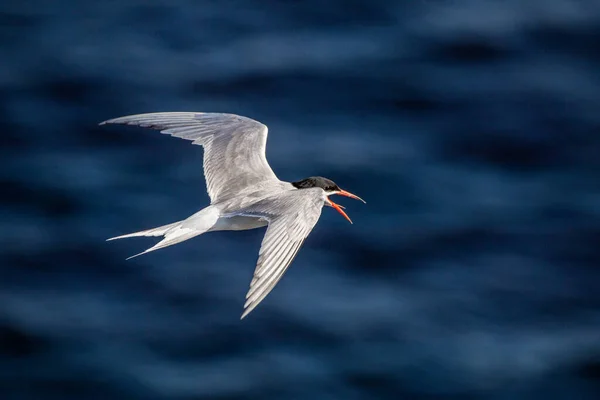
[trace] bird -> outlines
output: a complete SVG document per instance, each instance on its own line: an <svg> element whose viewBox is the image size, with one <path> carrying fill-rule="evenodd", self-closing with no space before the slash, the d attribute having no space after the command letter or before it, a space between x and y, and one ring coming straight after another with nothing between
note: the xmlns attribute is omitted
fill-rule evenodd
<svg viewBox="0 0 600 400"><path fill-rule="evenodd" d="M162 237L161 241L144 251L128 258L128 259L182 242L207 232L249 230L267 226L259 251L258 258L240 319L244 318L255 309L281 279L320 217L324 205L333 208L352 224L350 219L341 206L328 199L332 195L341 195L367 203L363 199L341 188L331 180L320 176L314 176L288 183L277 178L266 159L267 126L251 118L229 113L199 112L157 112L124 116L104 121L100 125L114 124L129 125L158 130L162 133L186 140L203 147L203 168L210 205L182 220L165 225L107 239L112 240L136 237Z"/></svg>

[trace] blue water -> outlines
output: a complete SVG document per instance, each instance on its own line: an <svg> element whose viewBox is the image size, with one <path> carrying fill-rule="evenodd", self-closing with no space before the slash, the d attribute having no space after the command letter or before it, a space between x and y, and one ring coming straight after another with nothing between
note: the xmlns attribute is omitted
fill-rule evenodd
<svg viewBox="0 0 600 400"><path fill-rule="evenodd" d="M0 227L0 399L31 399L599 399L600 392L600 5L594 0L336 1L269 2L261 1L9 1L0 4ZM268 158L279 177L288 181L321 174L368 201L368 205L342 198L354 226L328 208L285 277L247 320L239 319L264 230L211 233L127 262L125 258L156 243L146 238L106 243L105 238L180 220L208 204L201 167L202 149L150 130L96 126L99 121L133 113L188 110L238 113L269 125Z"/></svg>

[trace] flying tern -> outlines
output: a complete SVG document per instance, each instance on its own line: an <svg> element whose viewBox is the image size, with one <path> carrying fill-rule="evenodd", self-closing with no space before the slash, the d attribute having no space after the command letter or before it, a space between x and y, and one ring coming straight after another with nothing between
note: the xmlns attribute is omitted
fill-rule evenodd
<svg viewBox="0 0 600 400"><path fill-rule="evenodd" d="M229 230L247 230L268 226L261 244L257 263L246 299L241 319L248 315L268 294L282 277L321 215L322 206L332 207L351 223L350 219L340 206L328 198L332 195L341 195L365 202L361 198L342 189L331 180L321 177L311 177L293 182L280 181L267 162L265 152L268 130L267 126L250 118L233 114L192 112L163 112L132 115L108 120L99 124L123 124L155 129L169 135L191 141L204 149L203 166L207 189L211 204L188 218L162 226L111 238L107 240L144 236L164 238L156 245L130 258L176 244L207 232Z"/></svg>

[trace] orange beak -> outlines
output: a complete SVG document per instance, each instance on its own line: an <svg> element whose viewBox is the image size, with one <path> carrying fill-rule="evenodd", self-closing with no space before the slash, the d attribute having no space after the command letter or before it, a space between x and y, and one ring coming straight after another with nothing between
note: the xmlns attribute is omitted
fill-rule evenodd
<svg viewBox="0 0 600 400"><path fill-rule="evenodd" d="M343 210L344 207L341 206L335 203L328 198L329 205L335 209L337 211L352 224L351 220L348 216ZM355 199L364 202L362 203L366 203L364 200L357 196L351 193L344 190L340 190L339 192L335 193L336 194Z"/></svg>
<svg viewBox="0 0 600 400"><path fill-rule="evenodd" d="M358 200L366 204L366 201L365 201L361 198L351 193L344 190L340 190L339 192L335 193L336 194L351 198Z"/></svg>
<svg viewBox="0 0 600 400"><path fill-rule="evenodd" d="M335 209L337 211L352 224L352 221L348 216L342 209L342 206L339 205L328 199L329 205Z"/></svg>

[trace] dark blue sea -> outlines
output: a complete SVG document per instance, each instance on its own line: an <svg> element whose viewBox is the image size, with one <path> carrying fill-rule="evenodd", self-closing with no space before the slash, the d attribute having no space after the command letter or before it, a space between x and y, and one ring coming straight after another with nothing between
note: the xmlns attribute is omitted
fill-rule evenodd
<svg viewBox="0 0 600 400"><path fill-rule="evenodd" d="M0 6L0 400L104 400L291 399L298 400L427 399L600 399L600 3L595 0L411 0L331 1L5 0ZM179 221L209 204L202 172L202 148L154 131L120 126L97 126L100 121L125 115L158 111L235 112L269 125L267 156L279 178L290 181L321 174L368 201L340 200L355 223L351 225L328 207L284 278L259 307L244 320L239 319L264 231L216 232L128 261L124 259L157 243L152 237L106 243L105 238Z"/></svg>

